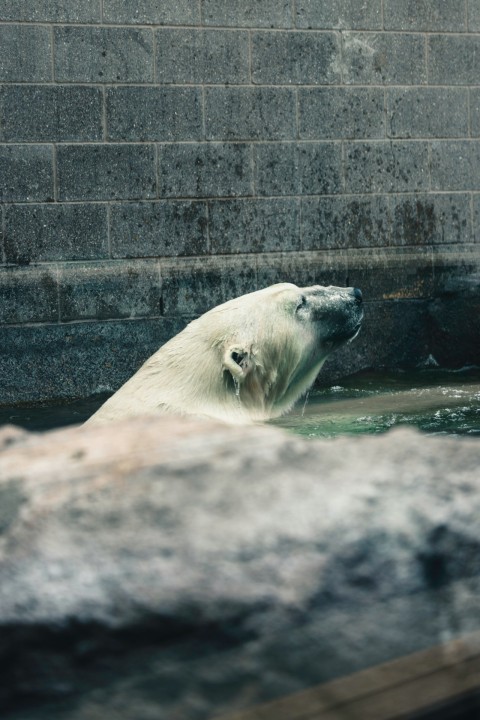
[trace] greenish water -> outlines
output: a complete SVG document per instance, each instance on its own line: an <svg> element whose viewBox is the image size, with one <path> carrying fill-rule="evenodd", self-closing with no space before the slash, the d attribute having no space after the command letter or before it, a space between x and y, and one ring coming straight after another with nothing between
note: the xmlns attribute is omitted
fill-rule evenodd
<svg viewBox="0 0 480 720"><path fill-rule="evenodd" d="M306 402L300 402L290 414L271 423L306 437L332 437L345 434L382 433L395 426L402 425L414 426L428 433L480 436L480 367L456 372L432 370L388 373L363 373L344 379L333 387L312 391ZM99 395L88 399L60 404L52 404L18 407L0 407L0 424L12 423L30 430L40 431L84 422L105 400L109 395Z"/></svg>
<svg viewBox="0 0 480 720"><path fill-rule="evenodd" d="M384 374L374 373L364 373L349 377L332 387L311 392L306 402L297 406L289 415L274 421L274 425L283 427L303 436L328 438L340 435L375 434L384 432L395 426L403 425L412 426L431 434L480 435L480 368L473 368L455 372L450 371L426 370L406 373L400 372Z"/></svg>

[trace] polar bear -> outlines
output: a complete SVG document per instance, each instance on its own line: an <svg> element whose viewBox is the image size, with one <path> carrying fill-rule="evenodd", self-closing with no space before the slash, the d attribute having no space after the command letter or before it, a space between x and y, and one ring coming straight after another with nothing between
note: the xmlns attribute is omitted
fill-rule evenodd
<svg viewBox="0 0 480 720"><path fill-rule="evenodd" d="M173 413L201 415L237 424L245 424L272 419L285 413L312 385L327 356L336 348L356 337L363 319L362 294L358 288L348 288L315 286L300 288L290 283L280 283L242 296L219 305L192 322L181 332L161 347L86 423L98 424L147 413Z"/></svg>

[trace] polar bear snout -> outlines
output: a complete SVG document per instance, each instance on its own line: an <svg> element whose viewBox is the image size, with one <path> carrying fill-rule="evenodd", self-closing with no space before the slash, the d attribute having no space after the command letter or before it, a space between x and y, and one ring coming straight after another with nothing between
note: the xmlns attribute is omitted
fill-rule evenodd
<svg viewBox="0 0 480 720"><path fill-rule="evenodd" d="M362 292L359 288L355 287L351 289L352 294L354 306L353 317L354 321L356 317L355 331L354 335L356 336L359 331L364 317L363 300L363 296Z"/></svg>
<svg viewBox="0 0 480 720"><path fill-rule="evenodd" d="M348 288L350 295L350 303L351 307L347 309L347 315L350 314L353 325L352 335L351 339L357 335L360 329L364 317L363 300L363 294L359 287ZM348 317L347 320L347 325L348 324Z"/></svg>
<svg viewBox="0 0 480 720"><path fill-rule="evenodd" d="M320 340L324 348L330 351L336 347L354 338L360 330L364 315L362 291L356 287L343 288L332 286L325 287L317 286L312 288L311 300L314 305L314 319L319 335Z"/></svg>
<svg viewBox="0 0 480 720"><path fill-rule="evenodd" d="M356 288L353 288L353 293L355 300L356 304L362 304L363 300L363 296L362 291L358 288L354 287Z"/></svg>

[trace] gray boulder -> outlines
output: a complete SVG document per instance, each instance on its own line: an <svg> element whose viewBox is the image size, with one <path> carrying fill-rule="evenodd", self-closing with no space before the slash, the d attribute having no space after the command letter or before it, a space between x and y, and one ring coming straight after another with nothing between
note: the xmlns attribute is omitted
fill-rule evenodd
<svg viewBox="0 0 480 720"><path fill-rule="evenodd" d="M209 718L287 695L480 630L480 444L470 439L426 437L403 428L382 436L308 442L272 427L228 427L211 421L148 417L100 428L73 428L40 435L5 426L0 432L0 703L2 718L90 720L178 720Z"/></svg>

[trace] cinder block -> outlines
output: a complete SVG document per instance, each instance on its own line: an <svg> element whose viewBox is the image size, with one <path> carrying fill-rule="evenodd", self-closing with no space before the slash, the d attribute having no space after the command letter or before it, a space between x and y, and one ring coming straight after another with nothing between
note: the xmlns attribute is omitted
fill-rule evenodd
<svg viewBox="0 0 480 720"><path fill-rule="evenodd" d="M192 0L177 0L173 3L165 1L151 0L103 0L104 21L108 23L158 25L199 25L201 20L199 2L192 2Z"/></svg>
<svg viewBox="0 0 480 720"><path fill-rule="evenodd" d="M445 141L438 140L431 143L431 163L432 189L445 191L452 190L457 191L468 190L475 191L480 189L480 141L459 140Z"/></svg>
<svg viewBox="0 0 480 720"><path fill-rule="evenodd" d="M224 275L224 263L222 259L192 259L183 259L181 264L163 261L161 267L164 312L165 316L185 316L190 318L198 316L226 300L223 281Z"/></svg>
<svg viewBox="0 0 480 720"><path fill-rule="evenodd" d="M342 152L340 143L321 142L322 143L263 143L255 144L253 148L255 171L255 182L256 192L260 195L326 194L341 192L342 188Z"/></svg>
<svg viewBox="0 0 480 720"><path fill-rule="evenodd" d="M465 194L430 194L392 196L391 200L392 210L392 235L393 243L407 246L418 245L440 245L448 243L467 243L472 241L472 234L470 204L470 197Z"/></svg>
<svg viewBox="0 0 480 720"><path fill-rule="evenodd" d="M54 191L53 186L53 160L52 147L45 145L0 145L0 201L8 202L37 201L44 201L53 200Z"/></svg>
<svg viewBox="0 0 480 720"><path fill-rule="evenodd" d="M258 256L257 263L258 287L262 288L280 282L291 282L301 287L310 286L314 284L344 286L347 275L346 255L336 249L333 253L329 251L284 253L270 253Z"/></svg>
<svg viewBox="0 0 480 720"><path fill-rule="evenodd" d="M480 243L480 195L477 194L473 196L473 235L475 243Z"/></svg>
<svg viewBox="0 0 480 720"><path fill-rule="evenodd" d="M340 44L338 35L334 33L288 32L262 32L252 33L252 79L255 84L303 84L322 85L340 82L341 78L340 53Z"/></svg>
<svg viewBox="0 0 480 720"><path fill-rule="evenodd" d="M382 19L381 0L365 0L360 3L356 0L304 0L296 5L296 15L295 20L296 26L300 28L337 29L357 29L374 30L382 28Z"/></svg>
<svg viewBox="0 0 480 720"><path fill-rule="evenodd" d="M480 35L431 35L428 39L428 76L430 84L449 85L478 85L480 81Z"/></svg>
<svg viewBox="0 0 480 720"><path fill-rule="evenodd" d="M257 276L257 257L253 258L252 255L245 255L235 256L233 255L224 257L224 264L222 280L225 300L229 300L254 291L258 289Z"/></svg>
<svg viewBox="0 0 480 720"><path fill-rule="evenodd" d="M111 207L111 221L110 236L113 257L152 257L194 255L204 255L207 251L207 208L205 202L183 201L162 201L153 203L132 203L116 204Z"/></svg>
<svg viewBox="0 0 480 720"><path fill-rule="evenodd" d="M470 94L470 119L471 133L473 137L480 137L480 88L470 88L469 92Z"/></svg>
<svg viewBox="0 0 480 720"><path fill-rule="evenodd" d="M480 356L478 339L480 335L480 299L477 293L460 293L451 293L435 298L429 305L429 328L431 340L431 352L442 367L461 368L468 366L479 366Z"/></svg>
<svg viewBox="0 0 480 720"><path fill-rule="evenodd" d="M348 284L361 288L367 303L379 301L423 300L432 297L434 281L433 275L432 252L431 247L420 247L351 248L347 249L348 265Z"/></svg>
<svg viewBox="0 0 480 720"><path fill-rule="evenodd" d="M461 88L396 88L387 90L387 119L388 135L395 138L434 137L464 137L468 135L468 90Z"/></svg>
<svg viewBox="0 0 480 720"><path fill-rule="evenodd" d="M6 263L4 245L5 234L4 229L5 231L5 223L4 216L5 214L3 205L0 205L0 227L2 228L0 231L0 266Z"/></svg>
<svg viewBox="0 0 480 720"><path fill-rule="evenodd" d="M159 167L160 197L228 197L242 195L253 195L253 183L250 147L246 144L234 143L211 143L209 144L175 144L160 146L159 151Z"/></svg>
<svg viewBox="0 0 480 720"><path fill-rule="evenodd" d="M304 250L337 249L368 247L381 247L390 244L390 216L388 198L381 195L364 196L359 195L351 197L336 197L302 198L302 246Z"/></svg>
<svg viewBox="0 0 480 720"><path fill-rule="evenodd" d="M0 30L0 82L43 82L52 80L51 57L52 48L51 46L50 31L47 27L22 25L1 25Z"/></svg>
<svg viewBox="0 0 480 720"><path fill-rule="evenodd" d="M257 253L287 251L295 251L300 249L300 207L298 199L283 199L272 199L218 200L209 202L209 226L211 249L212 253L224 254L239 253Z"/></svg>
<svg viewBox="0 0 480 720"><path fill-rule="evenodd" d="M102 139L102 114L103 102L101 90L96 88L88 87L29 85L3 86L0 90L0 113L2 117L2 125L0 129L0 138L5 141L22 142L94 141Z"/></svg>
<svg viewBox="0 0 480 720"><path fill-rule="evenodd" d="M159 316L162 310L162 299L159 267L157 261L111 261L99 263L69 263L61 266L59 277L59 293L60 321L66 321L92 319L103 320L108 319Z"/></svg>
<svg viewBox="0 0 480 720"><path fill-rule="evenodd" d="M376 88L303 88L298 90L299 114L299 138L304 139L318 139L327 138L331 139L350 138L381 138L385 136L384 117L384 93L382 89Z"/></svg>
<svg viewBox="0 0 480 720"><path fill-rule="evenodd" d="M109 140L146 141L167 141L198 140L202 138L203 127L201 101L201 90L197 88L122 87L107 90L107 131Z"/></svg>
<svg viewBox="0 0 480 720"><path fill-rule="evenodd" d="M195 317L230 299L255 290L257 286L256 259L247 255L231 257L213 257L201 259L183 259L181 263L165 261L161 264L164 310L166 316L174 316Z"/></svg>
<svg viewBox="0 0 480 720"><path fill-rule="evenodd" d="M428 146L426 142L418 141L391 141L393 142L351 143L346 143L346 191L354 193L371 192L385 193L429 190L428 155Z"/></svg>
<svg viewBox="0 0 480 720"><path fill-rule="evenodd" d="M468 28L470 32L480 32L480 4L474 0L469 0L468 5Z"/></svg>
<svg viewBox="0 0 480 720"><path fill-rule="evenodd" d="M56 269L47 266L40 268L15 268L9 267L0 269L0 323L12 324L19 323L58 321L58 286Z"/></svg>
<svg viewBox="0 0 480 720"><path fill-rule="evenodd" d="M107 205L101 204L63 204L24 204L8 205L5 209L5 252L7 263L23 263L104 258L108 257Z"/></svg>
<svg viewBox="0 0 480 720"><path fill-rule="evenodd" d="M340 143L324 143L301 143L297 145L298 159L298 166L300 185L300 191L301 195L332 194L341 192L343 188L342 175L342 151Z"/></svg>
<svg viewBox="0 0 480 720"><path fill-rule="evenodd" d="M287 28L292 26L292 16L290 0L263 0L259 2L255 0L242 0L242 2L232 2L232 0L202 0L202 18L205 25L239 27L260 27Z"/></svg>
<svg viewBox="0 0 480 720"><path fill-rule="evenodd" d="M461 32L466 30L465 4L454 0L417 0L413 3L409 0L384 0L384 21L386 30L404 30Z"/></svg>
<svg viewBox="0 0 480 720"><path fill-rule="evenodd" d="M57 150L57 175L60 200L148 199L156 196L155 154L153 145L121 144L105 145L60 145Z"/></svg>
<svg viewBox="0 0 480 720"><path fill-rule="evenodd" d="M169 28L156 31L156 73L157 81L163 83L223 83L238 84L249 82L249 40L247 31L203 29L179 29Z"/></svg>
<svg viewBox="0 0 480 720"><path fill-rule="evenodd" d="M182 320L152 319L113 321L14 327L0 327L0 378L0 402L5 404L62 398L87 397L96 393L115 390L129 378L153 352L183 327Z"/></svg>
<svg viewBox="0 0 480 720"><path fill-rule="evenodd" d="M207 140L276 140L296 138L296 107L294 91L287 88L248 88L217 87L205 89L206 132Z"/></svg>
<svg viewBox="0 0 480 720"><path fill-rule="evenodd" d="M292 142L288 143L273 142L271 143L256 143L253 147L254 170L255 180L255 193L262 196L294 195L299 194L300 186L297 143Z"/></svg>
<svg viewBox="0 0 480 720"><path fill-rule="evenodd" d="M403 85L424 84L427 78L425 44L425 36L418 34L396 33L372 33L344 32L343 37L343 67L345 82L349 84L398 84Z"/></svg>
<svg viewBox="0 0 480 720"><path fill-rule="evenodd" d="M153 79L153 31L148 29L100 27L88 27L68 26L66 27L56 27L54 32L55 52L55 79L60 82L111 83L151 83Z"/></svg>
<svg viewBox="0 0 480 720"><path fill-rule="evenodd" d="M7 21L48 22L60 22L85 23L101 21L101 5L100 0L37 0L30 2L23 0L2 0L0 7L0 20Z"/></svg>
<svg viewBox="0 0 480 720"><path fill-rule="evenodd" d="M451 244L445 243L432 248L434 283L434 291L431 297L448 296L469 298L479 304L480 299L478 294L480 265L477 244L464 244L460 247L457 243ZM458 329L461 335L461 328L463 319L460 315L457 319ZM478 351L478 333L472 339L477 342ZM480 311L476 319L480 321Z"/></svg>
<svg viewBox="0 0 480 720"><path fill-rule="evenodd" d="M365 303L365 317L360 334L352 345L348 344L335 352L326 362L319 376L319 384L331 384L335 380L364 369L378 368L403 369L417 367L419 362L427 357L429 353L428 337L427 300L407 299L400 299L389 301L371 302ZM356 285L363 287L357 280L362 280L362 276L353 271L351 277ZM379 337L383 338L381 344L377 341Z"/></svg>

